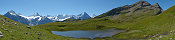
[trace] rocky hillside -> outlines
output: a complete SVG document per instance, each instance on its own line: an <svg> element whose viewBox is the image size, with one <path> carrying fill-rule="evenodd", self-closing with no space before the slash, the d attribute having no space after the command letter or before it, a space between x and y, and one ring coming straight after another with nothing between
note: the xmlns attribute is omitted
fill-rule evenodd
<svg viewBox="0 0 175 40"><path fill-rule="evenodd" d="M162 12L162 8L160 7L158 3L157 3L153 5L152 5L149 3L145 1L141 1L137 2L131 5L127 5L113 9L96 17L94 18L100 18L109 16L113 16L118 17L119 16L132 17L130 16L134 17L132 16L139 17L138 15L142 16L149 15L157 15L161 13Z"/></svg>

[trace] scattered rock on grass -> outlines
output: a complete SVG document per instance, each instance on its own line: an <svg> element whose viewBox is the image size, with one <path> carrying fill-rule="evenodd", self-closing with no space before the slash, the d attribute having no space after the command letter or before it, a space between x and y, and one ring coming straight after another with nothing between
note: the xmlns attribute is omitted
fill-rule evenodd
<svg viewBox="0 0 175 40"><path fill-rule="evenodd" d="M42 34L38 33L39 36L42 36L40 35Z"/></svg>
<svg viewBox="0 0 175 40"><path fill-rule="evenodd" d="M28 34L26 31L25 34Z"/></svg>
<svg viewBox="0 0 175 40"><path fill-rule="evenodd" d="M16 23L14 23L14 25L19 25Z"/></svg>
<svg viewBox="0 0 175 40"><path fill-rule="evenodd" d="M29 27L28 25L27 28L31 29L30 25Z"/></svg>
<svg viewBox="0 0 175 40"><path fill-rule="evenodd" d="M3 37L1 30L0 32L0 37Z"/></svg>

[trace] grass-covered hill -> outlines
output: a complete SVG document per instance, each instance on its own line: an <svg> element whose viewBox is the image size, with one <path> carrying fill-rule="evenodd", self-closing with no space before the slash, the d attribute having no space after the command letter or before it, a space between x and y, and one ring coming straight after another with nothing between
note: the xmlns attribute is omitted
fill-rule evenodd
<svg viewBox="0 0 175 40"><path fill-rule="evenodd" d="M105 29L114 28L118 29L127 30L126 32L123 32L119 34L117 34L112 37L106 37L101 39L97 38L94 40L100 40L104 39L109 40L130 40L128 39L135 40L147 40L151 39L156 40L160 39L163 40L171 40L169 39L175 40L175 20L175 6L172 7L163 12L162 11L161 7L156 3L157 4L152 5L145 1L139 1L132 5L129 5L113 9L108 12L105 13L93 19L81 20L73 20L66 22L56 22L50 23L34 26L28 26L11 20L1 15L0 16L0 30L2 33L3 37L0 37L0 40L88 40L86 39L79 39L67 37L59 36L53 34L49 31L59 31L76 30L101 30Z"/></svg>
<svg viewBox="0 0 175 40"><path fill-rule="evenodd" d="M40 25L37 25L37 27L42 28L40 29L51 30L63 31L72 30L91 30L104 29L115 28L124 30L128 30L127 31L119 34L114 35L113 38L107 37L102 39L113 40L123 40L127 39L126 40L130 39L137 40L141 40L156 39L156 40L160 39L164 40L175 39L174 35L175 31L175 24L174 26L175 22L175 6L174 6L161 13L157 12L162 10L158 9L160 10L156 10L147 8L150 10L144 9L146 8L139 10L141 9L137 10L139 12L133 11L133 13L131 13L131 16L124 16L128 14L128 13L121 14L117 15L113 15L101 17L93 19L82 20L77 22L78 21L68 22L57 22ZM97 38L96 38L95 40L102 40ZM161 7L156 7L159 8ZM157 5L156 3L155 5Z"/></svg>
<svg viewBox="0 0 175 40"><path fill-rule="evenodd" d="M41 29L36 27L31 27L27 25L22 24L14 21L1 15L0 16L0 33L1 31L3 36L1 37L0 35L0 40L82 40L80 39L71 38L67 37L57 36L53 34L46 30ZM1 36L1 32L0 34Z"/></svg>
<svg viewBox="0 0 175 40"><path fill-rule="evenodd" d="M108 17L106 17L98 19L90 19L77 22L73 22L69 23L65 22L57 22L51 23L40 25L37 26L37 27L48 30L56 30L60 31L73 30L90 30L103 29L114 28L126 30L128 31L118 34L114 35L113 38L107 37L102 39L113 40L122 40L126 39L127 40L127 39L140 40L147 40L152 39L159 40L157 39L166 40L170 40L170 39L174 40L175 38L174 36L175 32L175 6L173 6L162 13L158 15L150 16L148 16L144 18L138 20L138 18L136 21L124 22L119 23L115 20L108 19ZM96 38L95 40L102 40L97 38Z"/></svg>
<svg viewBox="0 0 175 40"><path fill-rule="evenodd" d="M121 7L113 9L106 13L100 15L95 18L93 18L85 20L75 20L71 19L67 20L64 22L57 22L51 23L40 25L37 26L42 26L41 28L48 30L83 30L90 29L92 30L97 29L101 29L106 27L108 28L112 26L110 25L123 25L121 24L136 22L137 20L141 20L148 17L153 16L157 16L155 15L161 14L159 13L163 11L162 10L160 6L156 3L157 4L152 5L145 1L141 1L137 2L134 4ZM120 14L117 14L118 13Z"/></svg>

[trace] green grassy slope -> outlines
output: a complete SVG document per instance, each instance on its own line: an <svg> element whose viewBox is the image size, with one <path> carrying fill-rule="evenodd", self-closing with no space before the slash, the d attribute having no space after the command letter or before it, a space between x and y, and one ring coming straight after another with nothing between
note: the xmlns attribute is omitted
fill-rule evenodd
<svg viewBox="0 0 175 40"><path fill-rule="evenodd" d="M38 25L39 27L40 28L48 30L56 30L60 31L73 30L91 30L102 29L115 28L120 29L127 30L127 31L116 35L111 38L107 37L103 39L107 39L109 40L124 39L135 39L133 40L142 39L161 39L163 40L174 39L175 25L174 26L175 22L175 6L174 6L170 8L159 15L151 16L147 16L143 18L139 19L141 18L132 19L135 21L125 22L123 22L119 23L115 20L108 19L108 17L99 19L92 19L84 20L79 22L75 22L69 23L63 22L47 23L49 24ZM99 38L95 39L98 40L98 39ZM100 38L99 40L101 40Z"/></svg>
<svg viewBox="0 0 175 40"><path fill-rule="evenodd" d="M0 37L0 40L88 40L86 39L79 39L66 37L60 36L55 35L50 32L51 31L59 31L76 30L100 30L104 29L115 28L124 30L128 30L125 32L123 32L119 34L114 35L111 39L111 37L106 37L101 39L97 38L94 40L100 40L104 39L111 40L129 39L133 40L146 39L153 39L157 40L158 39L167 40L171 39L173 40L175 38L174 33L175 35L175 6L172 7L162 13L158 15L154 15L158 13L159 13L161 9L158 8L154 9L136 7L137 6L133 7L131 8L133 9L126 10L122 10L116 11L122 13L119 15L112 15L111 17L111 14L104 17L103 17L105 14L99 18L97 19L90 19L77 21L63 22L58 22L50 23L34 26L30 27L32 28L27 28L27 25L21 24L4 17L5 16L0 15L0 30L4 36L2 37ZM129 12L129 13L126 12L130 11ZM133 6L132 4L131 6ZM111 12L113 12L112 10ZM102 17L104 18L101 18Z"/></svg>
<svg viewBox="0 0 175 40"><path fill-rule="evenodd" d="M153 8L150 8L150 6L155 6L148 3L145 7L144 5L140 5L140 4L147 3L146 1L140 1L132 5L129 5L113 9L108 12L103 14L99 16L97 16L98 19L94 18L96 19L79 20L69 20L65 22L58 22L50 23L41 25L37 25L41 27L40 28L48 30L86 30L90 29L92 30L97 29L101 29L105 28L103 29L114 27L111 25L122 25L122 24L135 22L135 21L144 19L145 18L150 16L154 16L161 11L161 8L157 7ZM117 15L113 15L116 14L119 13L121 13ZM139 6L144 6L142 7L137 7ZM103 17L103 18L98 18L99 17ZM114 16L109 16L112 15ZM104 17L102 16L106 16ZM106 14L108 15L105 15Z"/></svg>
<svg viewBox="0 0 175 40"><path fill-rule="evenodd" d="M173 25L171 25L174 21L173 17L169 20L166 19L170 17L163 17L166 15L173 15L171 14L167 14L165 13L166 11L163 13L159 15L155 15L160 12L161 9L157 8L156 9L152 9L144 7L139 8L141 7L134 6L136 7L132 7L132 9L128 10L120 10L120 14L121 13L123 14L117 15L109 16L101 18L95 19L90 19L77 21L67 22L58 22L50 23L39 25L37 25L37 27L43 29L51 31L52 30L62 31L73 30L93 30L114 28L126 30L128 31L121 33L114 36L112 37L114 38L103 38L106 39L110 40L121 39L146 39L153 38L153 39L159 36L153 37L152 36L156 35L160 35L165 33L167 35L171 29ZM173 9L174 8L171 8L167 10ZM130 11L130 13L126 13L129 11ZM165 27L165 26L169 26L170 27ZM98 38L96 39L98 40Z"/></svg>
<svg viewBox="0 0 175 40"><path fill-rule="evenodd" d="M58 36L55 35L46 30L41 29L36 27L32 27L28 28L28 26L17 22L11 20L1 15L0 16L0 30L2 33L3 37L0 37L0 40L81 40L83 39L78 39L66 37Z"/></svg>
<svg viewBox="0 0 175 40"><path fill-rule="evenodd" d="M128 31L129 32L125 32L114 36L114 38L119 39L142 39L146 38L161 39L165 39L163 40L167 39L165 40L169 39L170 36L165 36L167 35L171 35L173 39L173 36L171 32L174 31L175 25L174 27L175 21L175 13L174 9L175 11L175 6L174 6L170 8L159 15L155 16L153 16L146 18L142 20L136 21L138 22L131 23L127 23L123 25L116 25L119 26L115 28L118 28L127 29ZM166 37L161 37L164 36ZM157 37L154 37L155 36Z"/></svg>

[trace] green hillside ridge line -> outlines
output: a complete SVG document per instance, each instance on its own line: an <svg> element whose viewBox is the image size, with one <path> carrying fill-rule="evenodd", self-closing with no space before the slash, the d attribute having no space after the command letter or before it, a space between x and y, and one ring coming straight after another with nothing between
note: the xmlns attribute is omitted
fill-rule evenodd
<svg viewBox="0 0 175 40"><path fill-rule="evenodd" d="M93 30L100 26L105 26L103 27L109 26L106 28L110 27L110 26L115 24L116 25L120 25L125 23L125 22L129 23L127 22L131 23L129 22L135 22L135 21L143 19L150 16L154 16L162 10L161 8L157 7L153 8L155 9L149 8L147 8L147 7L153 6L148 3L148 5L150 5L145 8L146 7L131 7L133 8L128 10L130 10L130 13L126 13L129 11L127 10L120 11L123 13L123 14L111 16L101 18L97 19L92 19L82 20L78 21L80 20L72 20L67 23L68 22L57 22L51 23L40 25L38 26L43 26L40 28L43 28L47 30L70 30L68 29L73 30L77 30L81 29L82 30L86 30L90 29ZM141 2L143 2L147 3L146 1L140 1L132 5L135 5ZM66 25L63 27L56 27L60 25ZM75 28L73 27L79 27L79 29ZM50 25L49 26L51 27L44 27L46 26ZM157 2L156 4L158 5Z"/></svg>
<svg viewBox="0 0 175 40"><path fill-rule="evenodd" d="M145 1L139 1L132 5L128 5L121 7L116 8L94 18L89 19L85 20L77 20L69 19L68 21L64 22L56 22L39 25L34 26L30 26L19 23L12 20L1 15L0 16L0 35L4 35L2 36L0 36L0 40L88 40L90 39L74 38L62 36L59 36L51 33L50 31L61 31L78 30L102 30L107 29L114 28L122 30L128 30L125 32L123 32L115 35L111 37L97 38L93 39L96 40L175 40L175 6L172 7L163 12L162 13L162 9L157 3L153 5L152 5Z"/></svg>
<svg viewBox="0 0 175 40"><path fill-rule="evenodd" d="M118 34L114 36L113 37L113 38L103 38L109 40L114 40L114 38L119 40L125 39L138 40L175 40L174 38L175 34L175 24L174 26L175 22L175 13L174 9L175 11L175 6L174 6L170 8L165 11L159 15L146 18L142 20L138 20L137 22L131 23L127 23L123 25L117 25L120 26L115 28L121 28L126 29L126 27L128 31L123 33Z"/></svg>
<svg viewBox="0 0 175 40"><path fill-rule="evenodd" d="M101 30L105 29L114 28L125 30L127 30L127 31L113 36L112 38L108 37L102 38L103 39L97 38L94 40L100 40L104 39L109 40L126 40L124 39L128 40L129 39L138 40L157 39L155 40L160 39L172 39L173 37L174 36L170 36L168 35L172 35L174 34L169 34L174 32L174 29L172 28L175 28L174 26L175 20L173 12L174 14L175 12L175 6L172 7L162 13L159 12L163 10L160 9L160 7L158 7L154 10L150 10L149 8L141 8L141 9L136 7L132 7L134 8L131 10L131 14L127 14L128 10L124 10L120 12L123 12L123 14L110 16L105 17L96 19L91 19L83 20L76 22L72 21L74 22L58 22L50 23L39 25L37 25L37 27L51 31L56 30L56 31L60 31L77 30ZM154 4L157 5L157 4L158 3ZM138 11L140 12L137 12ZM158 13L160 14L157 14Z"/></svg>
<svg viewBox="0 0 175 40"><path fill-rule="evenodd" d="M0 36L0 39L1 40L83 40L81 39L72 38L68 37L58 36L53 34L49 31L45 30L35 27L33 27L19 23L12 20L1 15L0 16L0 32L3 32L1 33L0 34L1 35L2 34L4 36ZM82 39L85 40L87 39Z"/></svg>

